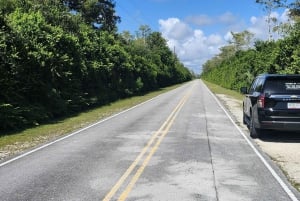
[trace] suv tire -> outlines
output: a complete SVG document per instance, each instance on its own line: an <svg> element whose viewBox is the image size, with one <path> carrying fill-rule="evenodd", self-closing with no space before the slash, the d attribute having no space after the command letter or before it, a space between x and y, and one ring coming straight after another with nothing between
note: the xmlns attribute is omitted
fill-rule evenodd
<svg viewBox="0 0 300 201"><path fill-rule="evenodd" d="M257 138L260 137L261 131L259 128L255 128L254 123L254 119L253 115L251 115L249 128L250 132L250 136L253 138Z"/></svg>
<svg viewBox="0 0 300 201"><path fill-rule="evenodd" d="M243 113L243 123L245 126L246 124L248 128L250 126L247 125L246 116L244 112Z"/></svg>

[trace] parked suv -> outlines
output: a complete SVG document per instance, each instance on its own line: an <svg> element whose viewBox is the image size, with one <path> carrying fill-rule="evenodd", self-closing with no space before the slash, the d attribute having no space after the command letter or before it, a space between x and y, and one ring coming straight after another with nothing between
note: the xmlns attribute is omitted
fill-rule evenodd
<svg viewBox="0 0 300 201"><path fill-rule="evenodd" d="M279 130L300 131L300 75L290 75L268 74L263 74L256 77L247 91L247 87L242 87L240 91L246 95L243 102L243 121L248 127L250 132L250 136L254 138L259 137L263 129Z"/></svg>

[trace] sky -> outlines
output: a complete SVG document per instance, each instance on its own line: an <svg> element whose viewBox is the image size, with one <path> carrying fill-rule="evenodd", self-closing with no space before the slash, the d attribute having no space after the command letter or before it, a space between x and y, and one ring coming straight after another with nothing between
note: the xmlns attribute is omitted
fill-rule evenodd
<svg viewBox="0 0 300 201"><path fill-rule="evenodd" d="M183 64L197 74L201 73L202 65L208 60L220 53L220 47L226 46L232 37L231 32L237 33L247 30L254 34L255 39L268 40L268 26L266 20L266 14L262 5L255 3L255 0L211 0L207 1L203 0L115 0L116 6L116 14L121 17L121 23L117 24L119 32L128 31L133 35L138 31L141 25L146 25L150 27L152 32L156 31L161 32L163 37L165 38L170 49L175 52L177 56ZM288 21L287 10L281 9L272 12L272 16L276 17L280 23Z"/></svg>

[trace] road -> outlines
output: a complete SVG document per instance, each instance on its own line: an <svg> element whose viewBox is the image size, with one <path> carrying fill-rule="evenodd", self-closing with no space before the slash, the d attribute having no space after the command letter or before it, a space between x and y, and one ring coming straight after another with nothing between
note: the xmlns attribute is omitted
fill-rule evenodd
<svg viewBox="0 0 300 201"><path fill-rule="evenodd" d="M0 164L0 201L45 201L49 200L70 201L106 200L173 201L191 201L195 200L208 201L244 201L248 200L267 201L296 201L300 198L299 193L291 187L277 167L261 153L233 122L228 114L200 80L195 80L151 100L75 133L13 159Z"/></svg>

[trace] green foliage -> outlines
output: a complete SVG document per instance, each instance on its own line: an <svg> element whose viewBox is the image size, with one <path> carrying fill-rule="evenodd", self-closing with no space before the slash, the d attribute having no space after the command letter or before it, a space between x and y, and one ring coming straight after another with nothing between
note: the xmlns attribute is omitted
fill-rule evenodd
<svg viewBox="0 0 300 201"><path fill-rule="evenodd" d="M256 0L256 2L262 5L268 16L267 23L268 21L269 41L256 41L252 49L237 48L236 51L228 51L233 46L226 46L220 49L221 53L204 64L203 69L202 78L208 80L226 88L238 90L240 86L245 86L249 85L255 76L261 73L300 74L300 39L299 0L287 3L289 1L283 0ZM276 19L272 19L271 12L279 7L288 8L290 9L290 17L294 20L295 24L283 24L275 28L280 31L284 38L277 41L272 41L272 28L271 30L272 23L276 21ZM235 42L243 41L243 34L233 34ZM244 32L247 40L247 35L250 36L248 33ZM240 45L244 43L236 43Z"/></svg>
<svg viewBox="0 0 300 201"><path fill-rule="evenodd" d="M116 30L116 23L120 22L120 17L115 15L115 2L112 0L87 0L83 1L75 0L63 0L64 5L67 5L70 10L81 14L82 17L87 24L91 25L95 28L99 28L99 29L107 31L112 32Z"/></svg>
<svg viewBox="0 0 300 201"><path fill-rule="evenodd" d="M242 50L247 49L250 47L251 41L253 38L254 34L248 31L242 31L244 32L236 33L231 32L231 34L233 37L232 41L229 42L234 45L235 50L238 51Z"/></svg>
<svg viewBox="0 0 300 201"><path fill-rule="evenodd" d="M47 121L72 115L95 106L106 104L118 99L140 94L165 86L190 80L193 76L178 60L168 48L166 42L159 33L149 31L140 38L124 38L125 35L115 33L115 23L119 20L114 14L114 1L104 0L77 1L45 0L41 1L37 0L8 0L10 1L0 1L0 123L0 131L18 129L30 126L35 126ZM107 14L105 20L94 18L98 12ZM101 26L98 30L90 25L94 22ZM70 10L77 10L71 13Z"/></svg>
<svg viewBox="0 0 300 201"><path fill-rule="evenodd" d="M296 74L300 74L300 39L299 24L295 24L291 32L283 39L276 41L256 41L254 46L252 49L237 51L232 56L225 58L227 57L216 57L209 61L204 66L204 70L202 74L202 78L209 81L229 89L233 89L238 91L241 86L249 86L254 77L259 74L264 73ZM224 54L223 50L220 55Z"/></svg>

